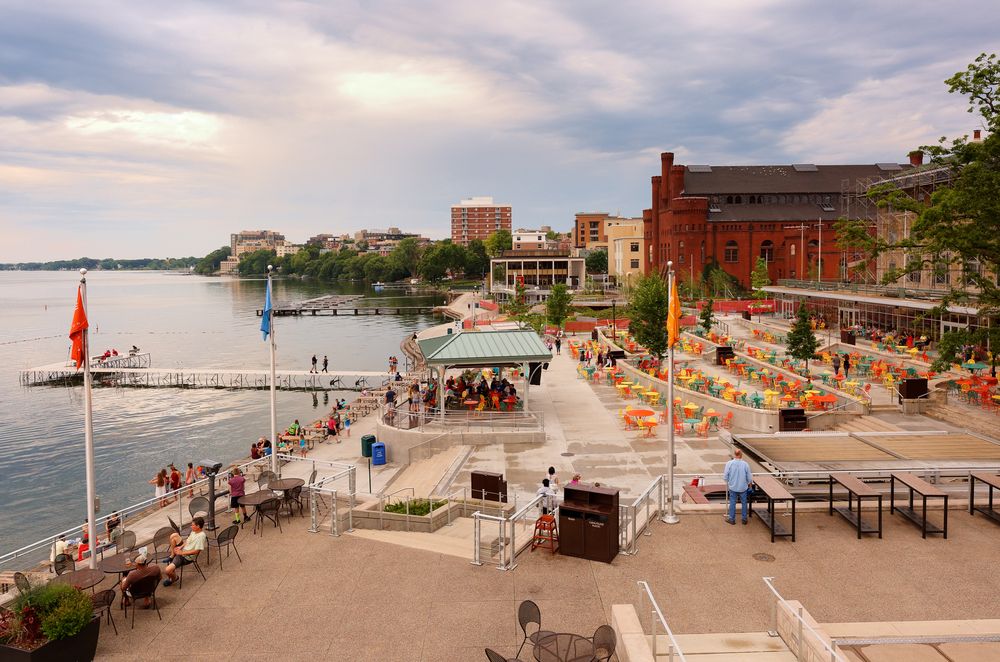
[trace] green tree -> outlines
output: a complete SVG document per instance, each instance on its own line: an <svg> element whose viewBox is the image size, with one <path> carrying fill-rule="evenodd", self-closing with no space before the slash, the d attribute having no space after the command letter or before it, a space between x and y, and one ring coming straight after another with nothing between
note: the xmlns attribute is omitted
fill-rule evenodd
<svg viewBox="0 0 1000 662"><path fill-rule="evenodd" d="M704 305L700 313L700 324L706 336L710 333L714 323L713 309L714 303L713 299L709 298Z"/></svg>
<svg viewBox="0 0 1000 662"><path fill-rule="evenodd" d="M800 304L795 321L791 327L786 337L787 353L796 359L805 361L808 372L808 360L813 358L818 347L818 342L812 329L808 310L804 304Z"/></svg>
<svg viewBox="0 0 1000 662"><path fill-rule="evenodd" d="M486 251L490 257L495 258L500 256L504 250L511 250L513 240L511 232L505 229L502 229L495 232L488 237L484 243Z"/></svg>
<svg viewBox="0 0 1000 662"><path fill-rule="evenodd" d="M572 296L565 284L558 283L552 286L549 296L546 301L546 316L549 323L561 328L563 322L569 315Z"/></svg>
<svg viewBox="0 0 1000 662"><path fill-rule="evenodd" d="M519 319L528 314L529 308L527 303L526 288L522 282L516 281L514 289L514 295L508 303L506 307L506 313L515 319Z"/></svg>
<svg viewBox="0 0 1000 662"><path fill-rule="evenodd" d="M408 237L401 240L395 247L390 256L391 260L409 276L416 276L424 249L416 238Z"/></svg>
<svg viewBox="0 0 1000 662"><path fill-rule="evenodd" d="M276 252L273 250L261 249L240 255L239 270L240 275L258 275L265 274L268 265L273 265L276 259Z"/></svg>
<svg viewBox="0 0 1000 662"><path fill-rule="evenodd" d="M666 281L658 274L649 274L641 278L633 287L629 303L630 315L630 330L638 342L656 357L661 358L666 354L668 337L666 325L668 311L669 293Z"/></svg>
<svg viewBox="0 0 1000 662"><path fill-rule="evenodd" d="M751 274L752 298L759 302L764 299L769 295L763 288L771 284L766 260L762 257L758 257L754 268ZM762 306L758 303L753 306L757 309L758 315L758 321L760 321Z"/></svg>
<svg viewBox="0 0 1000 662"><path fill-rule="evenodd" d="M195 267L195 272L204 275L211 275L219 270L221 262L231 255L231 247L227 245L213 251L199 260Z"/></svg>
<svg viewBox="0 0 1000 662"><path fill-rule="evenodd" d="M483 240L475 239L470 241L466 249L466 262L465 271L467 275L471 276L482 277L488 272L490 264L490 259L485 245Z"/></svg>
<svg viewBox="0 0 1000 662"><path fill-rule="evenodd" d="M608 273L608 259L607 252L601 249L591 251L587 256L585 263L587 273L604 274Z"/></svg>
<svg viewBox="0 0 1000 662"><path fill-rule="evenodd" d="M548 230L546 234L546 239L553 241L558 241L563 238L563 234L552 230Z"/></svg>

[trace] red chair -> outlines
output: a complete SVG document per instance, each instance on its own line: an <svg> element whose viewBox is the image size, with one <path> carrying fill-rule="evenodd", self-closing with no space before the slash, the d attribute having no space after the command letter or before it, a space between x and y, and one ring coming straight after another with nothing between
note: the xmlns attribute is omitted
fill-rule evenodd
<svg viewBox="0 0 1000 662"><path fill-rule="evenodd" d="M558 534L555 517L550 514L544 514L536 520L534 534L531 546L531 552L538 548L549 548L554 555L558 548Z"/></svg>
<svg viewBox="0 0 1000 662"><path fill-rule="evenodd" d="M722 428L731 429L732 427L733 416L734 416L733 412L728 412L722 420L720 424Z"/></svg>

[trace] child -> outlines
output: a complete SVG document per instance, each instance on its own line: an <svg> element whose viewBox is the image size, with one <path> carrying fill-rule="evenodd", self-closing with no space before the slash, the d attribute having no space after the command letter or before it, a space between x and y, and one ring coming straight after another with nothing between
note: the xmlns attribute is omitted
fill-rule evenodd
<svg viewBox="0 0 1000 662"><path fill-rule="evenodd" d="M307 455L307 443L305 434L303 433L299 439L299 447L301 455L304 459Z"/></svg>
<svg viewBox="0 0 1000 662"><path fill-rule="evenodd" d="M351 421L350 416L345 416L344 423L344 429L348 437L350 437L350 431Z"/></svg>

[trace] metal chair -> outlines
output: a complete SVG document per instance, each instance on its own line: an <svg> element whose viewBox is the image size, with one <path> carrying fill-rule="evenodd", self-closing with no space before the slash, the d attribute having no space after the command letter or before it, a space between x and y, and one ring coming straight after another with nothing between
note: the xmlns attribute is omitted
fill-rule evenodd
<svg viewBox="0 0 1000 662"><path fill-rule="evenodd" d="M210 508L210 502L205 496L199 496L190 500L188 510L192 518L196 516L207 516Z"/></svg>
<svg viewBox="0 0 1000 662"><path fill-rule="evenodd" d="M218 532L217 538L208 538L207 552L208 556L208 562L210 565L210 550L214 547L219 550L220 570L222 569L222 559L221 550L224 546L227 550L227 558L230 554L229 547L236 551L238 558L241 564L243 562L235 545L235 538L240 529L239 525L234 524Z"/></svg>
<svg viewBox="0 0 1000 662"><path fill-rule="evenodd" d="M281 528L279 512L280 504L278 497L274 497L263 502L257 507L257 516L254 521L254 532L255 534L259 525L262 534L263 532L263 522L264 518L270 519L280 531L278 532L283 532Z"/></svg>
<svg viewBox="0 0 1000 662"><path fill-rule="evenodd" d="M543 637L554 633L541 630L540 622L541 618L540 610L536 603L530 600L525 600L520 605L518 609L518 621L523 633L524 637L515 656L519 656L524 645L528 640L534 644ZM534 622L538 627L535 632L529 634L527 627Z"/></svg>
<svg viewBox="0 0 1000 662"><path fill-rule="evenodd" d="M75 571L75 562L68 554L57 554L53 563L56 575L61 575L67 572Z"/></svg>
<svg viewBox="0 0 1000 662"><path fill-rule="evenodd" d="M181 587L183 582L184 568L188 565L193 565L194 567L206 582L207 579L198 562L199 553L187 558L191 558L191 563L182 565L178 567L179 572L177 584L179 589Z"/></svg>
<svg viewBox="0 0 1000 662"><path fill-rule="evenodd" d="M292 504L297 504L300 510L300 516L304 515L303 508L303 504L301 495L302 491L302 486L297 486L297 487L284 491L283 500L288 507L290 517L292 513Z"/></svg>
<svg viewBox="0 0 1000 662"><path fill-rule="evenodd" d="M14 572L14 582L20 594L27 594L31 589L31 585L28 578L25 574L18 572Z"/></svg>
<svg viewBox="0 0 1000 662"><path fill-rule="evenodd" d="M160 620L162 620L158 607L155 595L156 590L160 583L160 577L155 575L143 579L128 587L124 592L124 596L130 599L122 603L125 609L125 617L128 618L128 609L131 602L132 612L131 626L134 630L134 619L137 608L137 600L149 598Z"/></svg>
<svg viewBox="0 0 1000 662"><path fill-rule="evenodd" d="M153 545L154 555L157 560L166 558L160 554L170 555L171 551L170 546L170 536L174 531L173 527L168 526L159 528L155 533L153 539Z"/></svg>
<svg viewBox="0 0 1000 662"><path fill-rule="evenodd" d="M92 596L93 610L93 615L99 618L106 613L108 622L112 625L117 636L117 628L112 615L113 609L112 609L115 599L115 589L111 588L99 592Z"/></svg>
<svg viewBox="0 0 1000 662"><path fill-rule="evenodd" d="M116 549L116 553L120 553L124 551L131 551L135 548L137 540L135 532L131 531L123 531L118 537L115 542Z"/></svg>
<svg viewBox="0 0 1000 662"><path fill-rule="evenodd" d="M486 655L489 662L520 662L519 658L507 658L493 650L489 648L485 648Z"/></svg>
<svg viewBox="0 0 1000 662"><path fill-rule="evenodd" d="M614 655L616 647L617 639L614 629L608 625L602 625L597 628L592 638L595 651L595 659L607 661ZM603 651L607 655L599 656L596 655L598 651Z"/></svg>
<svg viewBox="0 0 1000 662"><path fill-rule="evenodd" d="M258 485L258 489L263 490L268 489L268 486L271 480L277 479L277 475L273 472L268 470L266 470L261 472L261 473L257 480Z"/></svg>

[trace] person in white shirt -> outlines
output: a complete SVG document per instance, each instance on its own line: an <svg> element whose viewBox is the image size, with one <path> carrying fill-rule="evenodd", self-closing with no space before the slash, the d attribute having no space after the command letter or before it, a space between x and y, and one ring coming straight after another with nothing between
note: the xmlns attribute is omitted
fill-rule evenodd
<svg viewBox="0 0 1000 662"><path fill-rule="evenodd" d="M557 475L554 467L550 466L547 471L546 475L543 477L548 479L550 486L554 489L558 489L560 482Z"/></svg>
<svg viewBox="0 0 1000 662"><path fill-rule="evenodd" d="M191 532L181 545L181 536L176 533L171 534L170 541L173 555L164 572L167 576L163 583L164 586L169 586L177 580L176 568L193 562L201 552L207 548L207 536L203 530L204 524L204 518L199 516L192 519Z"/></svg>
<svg viewBox="0 0 1000 662"><path fill-rule="evenodd" d="M58 539L53 544L50 556L50 564L54 564L55 560L60 554L64 554L68 555L67 550L68 544L65 539L65 535L59 535Z"/></svg>
<svg viewBox="0 0 1000 662"><path fill-rule="evenodd" d="M547 514L555 508L556 496L556 492L551 488L549 478L542 479L542 486L537 490L536 495L543 497L540 502L543 515Z"/></svg>

